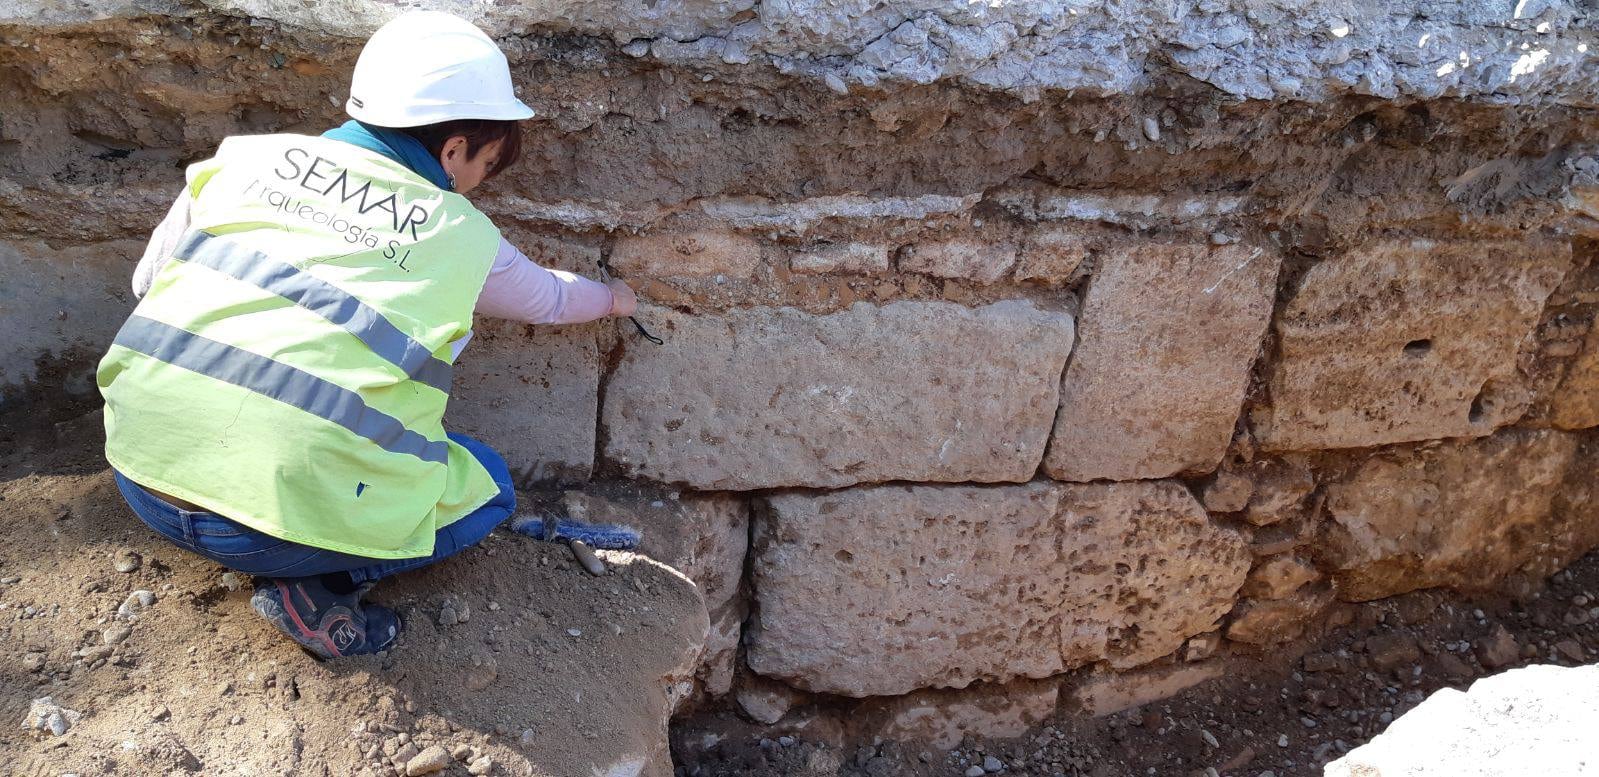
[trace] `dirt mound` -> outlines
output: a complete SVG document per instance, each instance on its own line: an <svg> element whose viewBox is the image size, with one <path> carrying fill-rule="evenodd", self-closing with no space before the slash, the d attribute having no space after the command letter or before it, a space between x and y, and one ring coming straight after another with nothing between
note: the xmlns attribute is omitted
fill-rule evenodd
<svg viewBox="0 0 1599 777"><path fill-rule="evenodd" d="M384 582L372 596L405 616L408 631L392 655L318 664L248 609L249 581L164 543L126 510L102 461L92 419L69 428L80 442L63 447L40 440L14 448L0 467L0 500L8 526L0 555L0 703L0 759L7 774L392 774L419 773L441 754L445 772L552 776L671 774L665 727L672 703L686 691L708 626L704 605L695 586L674 570L641 555L608 553L612 571L601 579L584 574L565 549L499 530L481 545L432 568Z"/></svg>

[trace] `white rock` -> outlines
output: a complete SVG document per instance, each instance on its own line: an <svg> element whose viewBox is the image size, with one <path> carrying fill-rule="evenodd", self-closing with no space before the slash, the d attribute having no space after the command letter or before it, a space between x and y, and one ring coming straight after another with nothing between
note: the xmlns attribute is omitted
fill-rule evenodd
<svg viewBox="0 0 1599 777"><path fill-rule="evenodd" d="M1455 777L1497 777L1510 774L1579 776L1599 774L1599 761L1594 758L1593 715L1599 708L1599 666L1566 667L1535 665L1510 671L1477 681L1465 692L1443 688L1393 722L1385 732L1326 767L1325 777L1418 777L1445 774Z"/></svg>

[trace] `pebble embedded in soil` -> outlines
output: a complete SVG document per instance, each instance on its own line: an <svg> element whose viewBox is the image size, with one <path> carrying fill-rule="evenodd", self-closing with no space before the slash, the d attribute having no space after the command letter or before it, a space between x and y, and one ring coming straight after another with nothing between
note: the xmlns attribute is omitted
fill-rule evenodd
<svg viewBox="0 0 1599 777"><path fill-rule="evenodd" d="M983 777L986 773L984 769L980 766L975 765L968 768L964 773L964 777Z"/></svg>
<svg viewBox="0 0 1599 777"><path fill-rule="evenodd" d="M1002 771L1005 767L1004 763L992 755L985 755L982 765L984 771L990 773L996 773Z"/></svg>
<svg viewBox="0 0 1599 777"><path fill-rule="evenodd" d="M442 770L451 763L451 755L441 746L433 744L414 757L408 760L405 765L405 774L409 777L434 773Z"/></svg>
<svg viewBox="0 0 1599 777"><path fill-rule="evenodd" d="M141 589L130 593L117 609L117 615L125 619L131 619L151 607L158 600L152 591Z"/></svg>
<svg viewBox="0 0 1599 777"><path fill-rule="evenodd" d="M136 552L130 549L122 549L117 552L113 565L115 570L120 573L131 573L139 569L142 564L142 557Z"/></svg>
<svg viewBox="0 0 1599 777"><path fill-rule="evenodd" d="M110 645L115 645L124 641L131 635L132 629L127 624L118 623L109 627L102 632L102 637L105 644Z"/></svg>
<svg viewBox="0 0 1599 777"><path fill-rule="evenodd" d="M493 770L494 763L491 757L484 755L471 762L468 768L468 773L476 776L487 775Z"/></svg>

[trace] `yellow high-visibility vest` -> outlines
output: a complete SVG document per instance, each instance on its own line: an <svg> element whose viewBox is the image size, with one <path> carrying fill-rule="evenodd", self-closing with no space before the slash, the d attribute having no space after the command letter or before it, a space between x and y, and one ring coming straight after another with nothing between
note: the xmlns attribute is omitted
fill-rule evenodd
<svg viewBox="0 0 1599 777"><path fill-rule="evenodd" d="M229 137L214 158L188 168L192 227L99 364L98 383L106 402L107 460L127 477L275 537L307 545L374 558L406 558L431 554L435 532L485 503L499 491L492 478L468 451L447 439L442 424L450 387L451 343L470 330L473 307L494 259L500 233L462 196L441 190L394 160L338 140L293 135Z"/></svg>

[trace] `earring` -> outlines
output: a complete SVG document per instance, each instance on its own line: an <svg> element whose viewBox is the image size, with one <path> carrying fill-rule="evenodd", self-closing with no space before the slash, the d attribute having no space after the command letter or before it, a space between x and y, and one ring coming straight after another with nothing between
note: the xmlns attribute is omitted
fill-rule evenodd
<svg viewBox="0 0 1599 777"><path fill-rule="evenodd" d="M456 182L455 177L451 174L447 174L447 179L450 191L454 191L456 186Z"/></svg>

